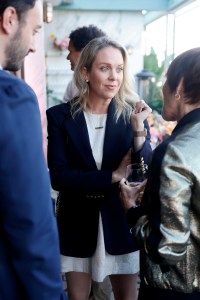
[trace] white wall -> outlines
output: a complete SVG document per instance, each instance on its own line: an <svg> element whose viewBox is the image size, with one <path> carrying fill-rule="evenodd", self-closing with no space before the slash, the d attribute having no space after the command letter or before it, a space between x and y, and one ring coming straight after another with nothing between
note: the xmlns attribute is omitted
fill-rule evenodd
<svg viewBox="0 0 200 300"><path fill-rule="evenodd" d="M143 15L139 12L116 12L70 11L54 11L54 18L53 22L49 24L45 24L45 44L47 71L47 81L48 87L54 91L53 95L58 98L62 99L67 84L73 74L70 68L69 62L65 59L67 55L67 51L68 50L61 52L53 48L53 41L49 35L53 34L60 40L67 36L69 36L70 32L79 27L85 26L93 24L100 28L104 31L111 37L124 45L125 47L130 46L133 48L133 52L130 56L130 69L132 74L134 75L140 71L143 67L142 41L143 21ZM48 103L48 106L54 105L52 103Z"/></svg>

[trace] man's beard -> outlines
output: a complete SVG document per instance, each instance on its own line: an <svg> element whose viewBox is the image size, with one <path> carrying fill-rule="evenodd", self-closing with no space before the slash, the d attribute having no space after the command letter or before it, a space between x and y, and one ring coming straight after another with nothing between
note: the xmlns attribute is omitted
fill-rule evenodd
<svg viewBox="0 0 200 300"><path fill-rule="evenodd" d="M22 26L20 26L18 30L15 35L14 35L10 41L9 45L6 48L5 52L6 60L5 64L4 69L15 72L21 69L22 68L25 56L28 54L23 47L22 30Z"/></svg>

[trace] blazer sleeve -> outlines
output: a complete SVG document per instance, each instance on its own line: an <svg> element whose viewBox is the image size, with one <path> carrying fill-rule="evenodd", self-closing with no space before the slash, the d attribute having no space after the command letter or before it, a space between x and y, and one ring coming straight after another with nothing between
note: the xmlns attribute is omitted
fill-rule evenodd
<svg viewBox="0 0 200 300"><path fill-rule="evenodd" d="M60 264L58 238L56 223L53 214L52 202L50 196L50 186L49 177L42 147L42 137L40 115L37 100L32 90L24 83L20 80L16 79L8 79L9 83L2 87L1 96L0 125L0 206L1 225L10 263L24 292L25 290L26 299L33 300L46 300L65 299L60 274Z"/></svg>
<svg viewBox="0 0 200 300"><path fill-rule="evenodd" d="M132 161L135 162L140 162L142 157L145 163L149 165L151 161L151 158L152 150L150 141L151 137L150 132L150 128L147 120L145 120L144 123L144 127L146 128L147 132L147 134L144 145L143 146L139 151L135 152L134 149L134 143L133 146Z"/></svg>

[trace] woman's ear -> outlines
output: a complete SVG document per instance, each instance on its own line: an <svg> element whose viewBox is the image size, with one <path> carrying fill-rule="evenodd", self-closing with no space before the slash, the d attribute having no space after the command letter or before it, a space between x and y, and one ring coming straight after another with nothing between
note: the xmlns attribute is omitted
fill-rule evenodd
<svg viewBox="0 0 200 300"><path fill-rule="evenodd" d="M175 98L177 101L181 101L179 100L183 97L184 91L184 79L183 76L180 80L178 85L176 89Z"/></svg>
<svg viewBox="0 0 200 300"><path fill-rule="evenodd" d="M176 91L177 93L182 94L184 93L184 79L182 76L176 89Z"/></svg>
<svg viewBox="0 0 200 300"><path fill-rule="evenodd" d="M87 82L89 81L87 68L85 67L83 67L82 72L83 79Z"/></svg>

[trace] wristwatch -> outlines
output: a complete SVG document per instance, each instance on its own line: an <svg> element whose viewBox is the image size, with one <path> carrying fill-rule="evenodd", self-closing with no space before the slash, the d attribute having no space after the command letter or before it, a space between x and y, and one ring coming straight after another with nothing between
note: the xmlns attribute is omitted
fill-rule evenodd
<svg viewBox="0 0 200 300"><path fill-rule="evenodd" d="M134 131L133 134L134 137L146 137L147 135L147 130L145 127L143 131Z"/></svg>

